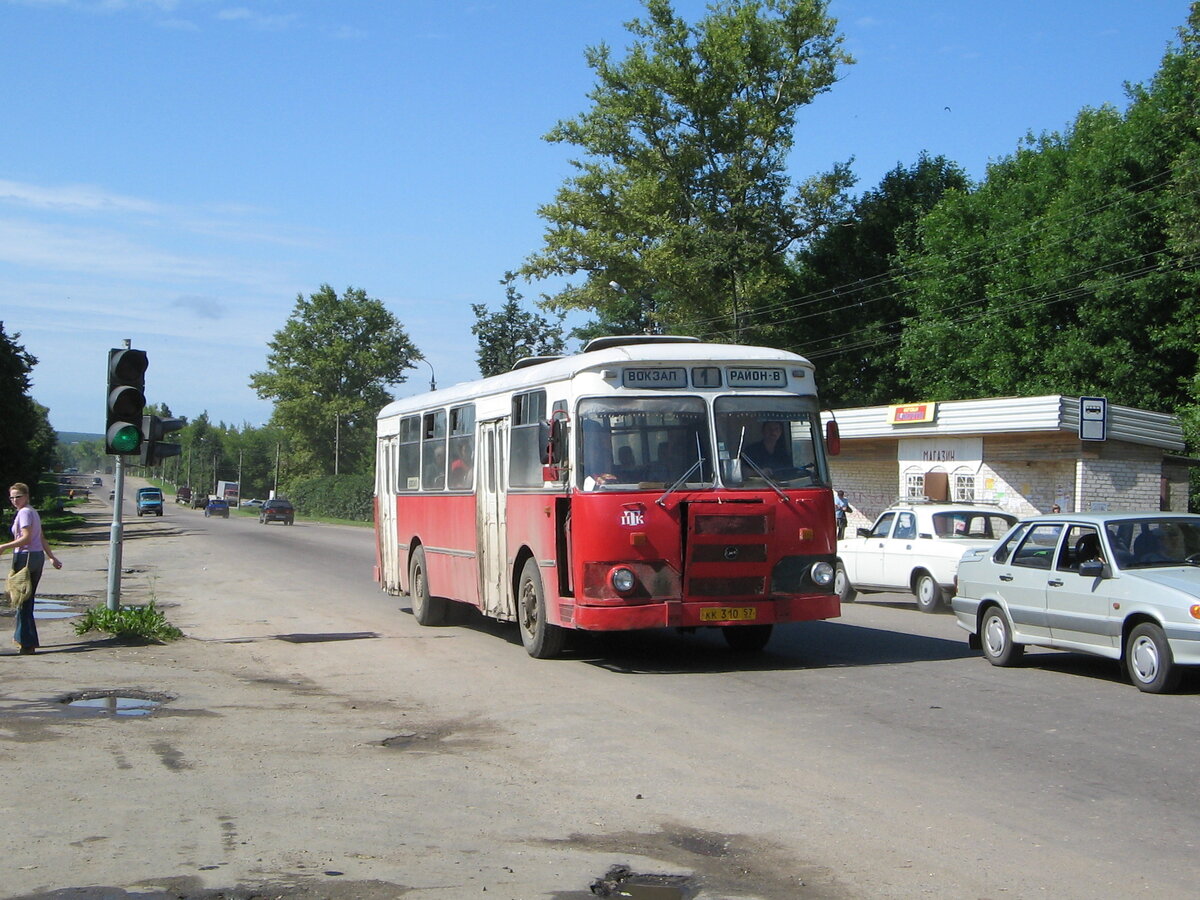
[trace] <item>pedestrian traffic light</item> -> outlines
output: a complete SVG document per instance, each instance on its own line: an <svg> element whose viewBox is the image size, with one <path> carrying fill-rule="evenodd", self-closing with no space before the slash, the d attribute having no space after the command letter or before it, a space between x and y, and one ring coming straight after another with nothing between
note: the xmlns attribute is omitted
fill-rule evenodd
<svg viewBox="0 0 1200 900"><path fill-rule="evenodd" d="M108 377L107 414L105 440L105 452L112 455L128 455L137 454L142 443L141 422L145 402L144 387L148 358L145 351L125 348L109 350Z"/></svg>
<svg viewBox="0 0 1200 900"><path fill-rule="evenodd" d="M142 442L140 458L141 466L157 466L165 457L178 456L181 452L181 446L177 443L165 443L161 440L169 433L178 431L187 424L186 418L164 418L154 415L145 415L142 419Z"/></svg>

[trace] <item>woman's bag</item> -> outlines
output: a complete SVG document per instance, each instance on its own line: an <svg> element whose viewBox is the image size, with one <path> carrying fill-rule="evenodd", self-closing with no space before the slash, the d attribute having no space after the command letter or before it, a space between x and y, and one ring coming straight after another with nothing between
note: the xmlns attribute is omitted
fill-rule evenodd
<svg viewBox="0 0 1200 900"><path fill-rule="evenodd" d="M6 579L6 592L8 604L13 607L19 609L33 597L34 591L30 572L27 565L19 570L9 572Z"/></svg>

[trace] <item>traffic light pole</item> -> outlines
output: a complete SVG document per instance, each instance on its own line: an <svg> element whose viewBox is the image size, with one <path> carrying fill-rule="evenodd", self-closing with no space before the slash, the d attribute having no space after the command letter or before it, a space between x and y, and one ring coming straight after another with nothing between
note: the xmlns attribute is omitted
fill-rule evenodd
<svg viewBox="0 0 1200 900"><path fill-rule="evenodd" d="M116 612L120 605L120 586L122 559L123 525L122 521L123 505L124 471L123 456L112 457L115 461L113 516L110 534L110 546L107 591L107 609Z"/></svg>

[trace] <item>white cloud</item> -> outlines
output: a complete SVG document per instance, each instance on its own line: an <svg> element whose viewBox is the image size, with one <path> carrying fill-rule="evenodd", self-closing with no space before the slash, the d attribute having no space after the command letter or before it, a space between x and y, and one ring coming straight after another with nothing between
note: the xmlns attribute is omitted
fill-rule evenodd
<svg viewBox="0 0 1200 900"><path fill-rule="evenodd" d="M0 201L31 208L69 212L115 212L158 213L162 209L156 204L148 201L107 192L93 186L83 185L43 186L26 184L0 179Z"/></svg>

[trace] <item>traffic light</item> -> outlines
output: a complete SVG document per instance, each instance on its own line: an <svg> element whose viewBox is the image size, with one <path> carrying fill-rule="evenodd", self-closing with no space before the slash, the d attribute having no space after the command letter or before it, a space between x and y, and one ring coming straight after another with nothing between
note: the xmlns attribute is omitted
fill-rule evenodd
<svg viewBox="0 0 1200 900"><path fill-rule="evenodd" d="M105 452L112 455L128 455L137 454L142 442L141 421L146 400L144 395L145 375L148 364L146 351L130 349L111 349L109 353L108 374L107 415L105 439Z"/></svg>
<svg viewBox="0 0 1200 900"><path fill-rule="evenodd" d="M181 452L181 446L177 443L165 443L161 440L169 433L178 431L188 423L185 418L164 418L154 415L145 415L142 419L142 432L143 442L141 448L140 461L142 466L157 466L165 457L178 456Z"/></svg>

